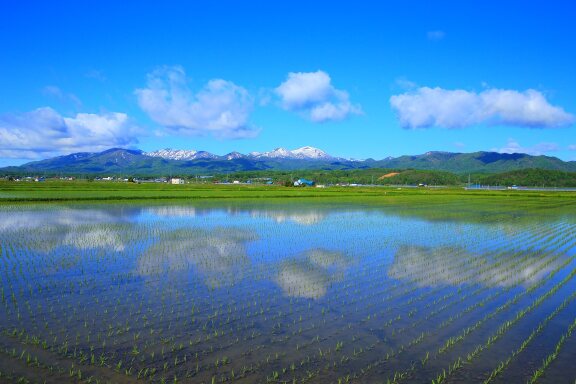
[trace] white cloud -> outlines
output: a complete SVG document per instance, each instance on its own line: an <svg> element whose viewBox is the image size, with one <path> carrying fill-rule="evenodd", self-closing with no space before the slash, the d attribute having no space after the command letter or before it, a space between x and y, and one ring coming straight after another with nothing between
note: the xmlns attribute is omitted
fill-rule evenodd
<svg viewBox="0 0 576 384"><path fill-rule="evenodd" d="M447 34L443 31L439 30L435 30L433 31L428 31L427 34L428 39L434 41L438 41L443 39L446 35Z"/></svg>
<svg viewBox="0 0 576 384"><path fill-rule="evenodd" d="M392 96L390 100L390 104L397 114L402 128L427 128L435 126L449 128L461 128L484 123L492 125L506 125L533 128L553 128L571 125L575 120L574 116L566 112L561 108L549 104L543 94L533 89L522 92L511 90L489 89L478 93L462 90L447 90L440 88L421 87L414 91Z"/></svg>
<svg viewBox="0 0 576 384"><path fill-rule="evenodd" d="M181 66L158 68L148 75L147 88L135 90L139 105L152 119L172 133L185 135L200 136L210 134L219 138L243 138L256 136L259 131L247 123L253 107L253 100L247 90L231 82L219 79L210 80L199 92L193 93L189 87L185 72Z"/></svg>
<svg viewBox="0 0 576 384"><path fill-rule="evenodd" d="M568 146L568 150L575 151L576 151L576 144L573 144Z"/></svg>
<svg viewBox="0 0 576 384"><path fill-rule="evenodd" d="M334 88L331 84L331 79L328 74L322 71L308 72L289 73L287 79L275 89L275 93L280 97L282 107L287 110L298 112L302 114L314 122L339 121L344 119L353 114L362 114L361 107L350 104L348 93L344 91Z"/></svg>
<svg viewBox="0 0 576 384"><path fill-rule="evenodd" d="M137 143L138 128L133 125L125 113L113 113L97 114L79 113L72 117L64 117L51 108L45 107L21 114L0 116L0 157L15 158L26 158L31 159L75 152L104 150L111 147L126 146Z"/></svg>
<svg viewBox="0 0 576 384"><path fill-rule="evenodd" d="M524 147L519 144L519 142L514 139L510 138L505 146L501 148L495 149L497 152L510 154L515 153L523 153L537 156L546 154L550 152L554 152L559 150L558 144L554 143L545 142L539 143L533 146L528 147Z"/></svg>

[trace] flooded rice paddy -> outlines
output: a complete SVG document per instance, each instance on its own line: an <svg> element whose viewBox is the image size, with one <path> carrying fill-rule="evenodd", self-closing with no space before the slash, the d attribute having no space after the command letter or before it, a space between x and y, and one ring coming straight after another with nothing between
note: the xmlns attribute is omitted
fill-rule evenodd
<svg viewBox="0 0 576 384"><path fill-rule="evenodd" d="M282 204L221 203L217 205L123 205L17 206L0 208L0 307L0 382L93 383L170 382L221 383L347 383L574 382L576 349L576 217L566 212L544 216L537 214L501 214L496 216L471 210L457 218L442 218L432 212L388 207L312 203ZM464 204L434 209L464 209Z"/></svg>

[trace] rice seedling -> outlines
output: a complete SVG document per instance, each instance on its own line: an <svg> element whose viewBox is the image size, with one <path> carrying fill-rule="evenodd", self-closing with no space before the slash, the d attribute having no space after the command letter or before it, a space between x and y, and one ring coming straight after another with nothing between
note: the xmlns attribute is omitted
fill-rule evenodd
<svg viewBox="0 0 576 384"><path fill-rule="evenodd" d="M422 216L415 207L399 213L397 206L314 203L261 206L241 202L224 205L158 205L28 206L20 208L0 207L0 239L0 356L7 361L17 362L7 371L0 365L0 372L11 379L43 377L48 382L96 382L138 380L153 382L343 382L445 382L465 372L480 374L488 348L508 346L491 373L483 377L491 379L510 369L517 357L531 352L534 339L566 314L561 306L540 319L540 326L523 331L520 325L558 298L573 281L576 253L576 219L564 214L540 220L539 216L517 223L504 218L488 221L481 204L462 219L449 221L429 220L430 208ZM550 372L553 356L538 372ZM519 344L508 336L513 333L523 335ZM454 202L451 209L460 209L466 205ZM569 336L570 329L563 329L564 340ZM572 296L561 297L568 305ZM566 341L559 342L558 354Z"/></svg>

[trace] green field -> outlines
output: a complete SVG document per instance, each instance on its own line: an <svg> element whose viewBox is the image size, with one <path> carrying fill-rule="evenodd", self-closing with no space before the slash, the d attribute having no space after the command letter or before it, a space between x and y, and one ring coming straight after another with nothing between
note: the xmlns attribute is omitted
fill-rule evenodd
<svg viewBox="0 0 576 384"><path fill-rule="evenodd" d="M202 199L263 198L328 198L332 199L397 198L417 196L436 199L442 197L462 196L503 197L519 200L536 197L550 199L560 199L573 200L576 196L575 192L544 192L508 190L504 191L467 191L462 188L353 187L299 188L277 186L218 184L197 184L175 185L164 183L145 183L141 184L121 182L85 182L81 181L65 182L58 181L38 182L16 182L0 181L0 202L36 202L124 200Z"/></svg>

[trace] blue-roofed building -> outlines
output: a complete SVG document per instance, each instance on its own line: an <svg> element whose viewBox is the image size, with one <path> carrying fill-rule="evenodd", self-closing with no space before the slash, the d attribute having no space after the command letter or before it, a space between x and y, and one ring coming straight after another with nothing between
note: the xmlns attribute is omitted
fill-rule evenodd
<svg viewBox="0 0 576 384"><path fill-rule="evenodd" d="M301 178L294 182L294 186L312 186L314 185L314 181L309 180L302 178Z"/></svg>

